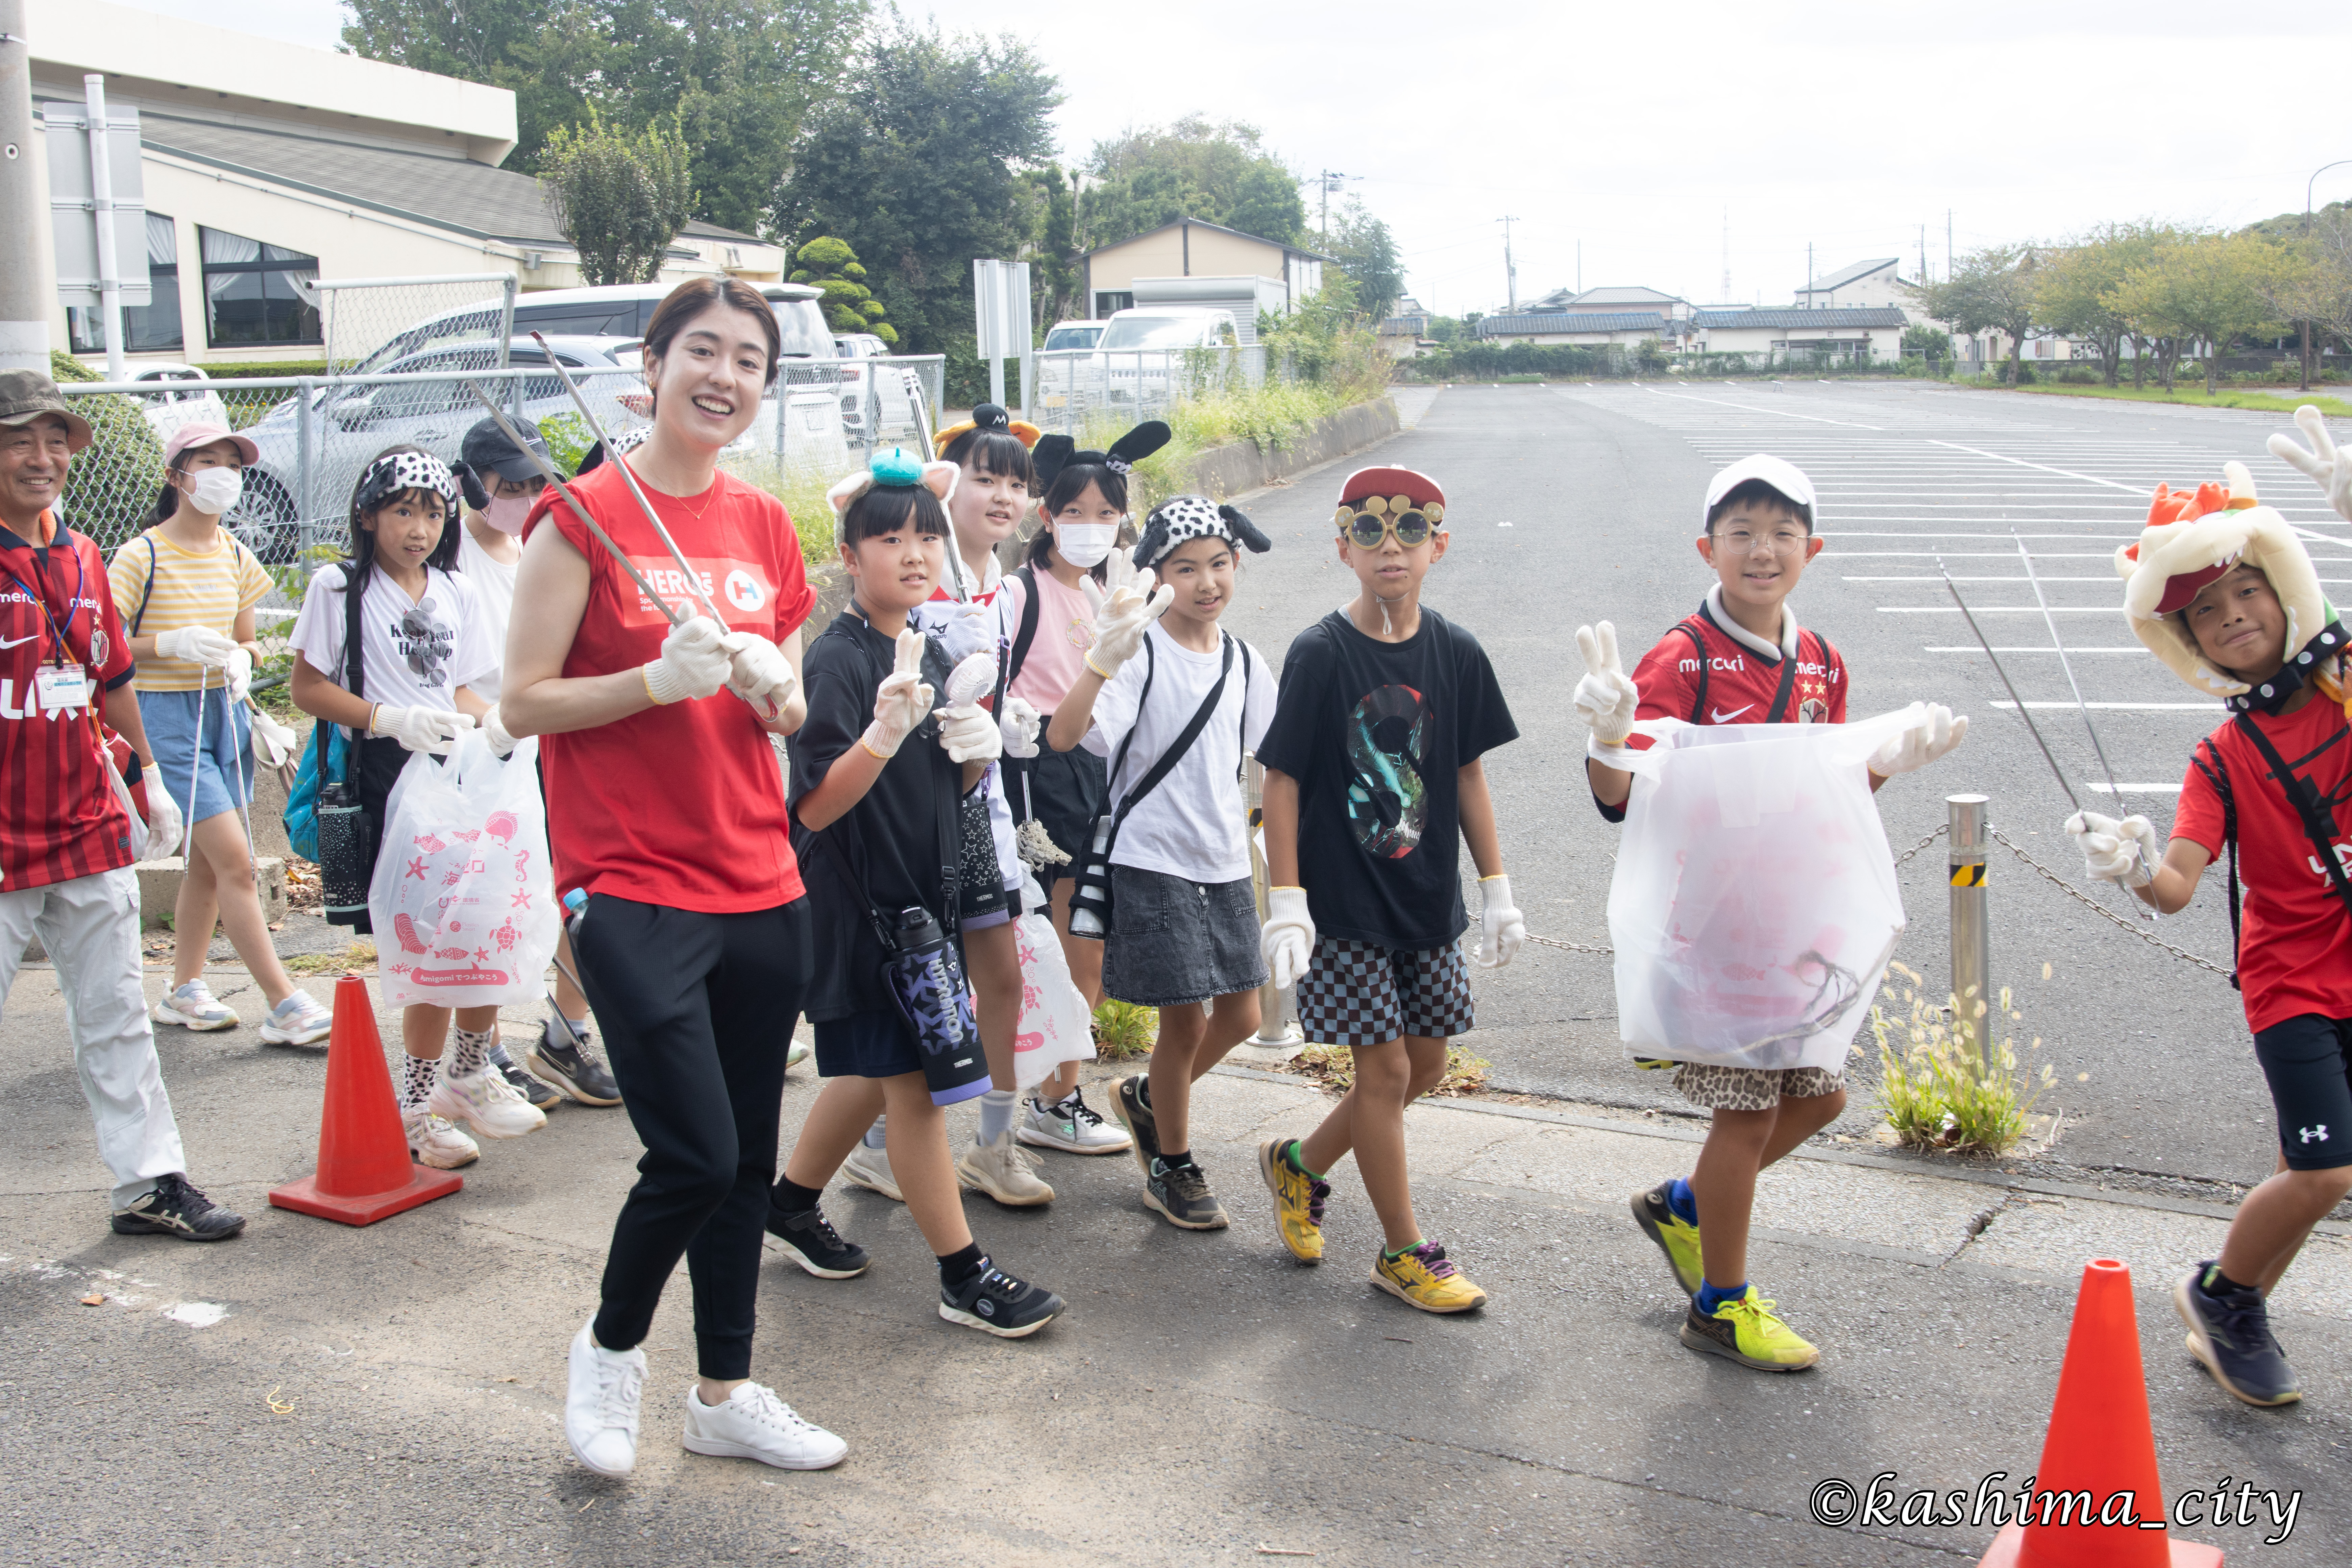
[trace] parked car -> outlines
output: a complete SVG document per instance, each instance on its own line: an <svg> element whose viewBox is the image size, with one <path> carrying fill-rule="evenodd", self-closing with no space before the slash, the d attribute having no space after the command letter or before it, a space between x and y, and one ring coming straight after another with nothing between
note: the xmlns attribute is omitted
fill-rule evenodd
<svg viewBox="0 0 2352 1568"><path fill-rule="evenodd" d="M1116 311L1105 321L1103 333L1093 347L1104 353L1121 351L1178 351L1199 348L1239 346L1238 330L1232 312L1219 309L1160 306L1131 308Z"/></svg>
<svg viewBox="0 0 2352 1568"><path fill-rule="evenodd" d="M659 283L537 291L521 295L515 303L512 330L518 339L536 331L549 335L615 339L642 338L659 303L676 285ZM354 374L378 374L392 363L440 344L458 339L494 348L500 300L494 298L444 311L396 334L362 361ZM835 357L832 336L820 309L821 290L803 284L774 283L754 285L774 308L782 337L780 354L782 359L827 360Z"/></svg>
<svg viewBox="0 0 2352 1568"><path fill-rule="evenodd" d="M131 378L135 382L155 384L159 390L140 395L145 417L160 441L165 439L182 424L208 423L227 426L230 423L226 407L207 373L185 363L150 363L139 367Z"/></svg>
<svg viewBox="0 0 2352 1568"><path fill-rule="evenodd" d="M1139 407L1163 404L1171 395L1176 371L1183 365L1185 353L1197 350L1239 350L1239 331L1231 311L1208 308L1160 306L1118 310L1100 324L1100 334L1088 348L1062 350L1042 350L1036 361L1040 408L1051 411L1071 410L1083 419L1087 411L1109 404ZM1066 322L1054 330L1056 335L1078 324Z"/></svg>
<svg viewBox="0 0 2352 1568"><path fill-rule="evenodd" d="M1063 352L1090 349L1096 347L1104 331L1105 323L1099 321L1064 321L1049 329L1040 352Z"/></svg>
<svg viewBox="0 0 2352 1568"><path fill-rule="evenodd" d="M904 375L875 362L890 358L888 345L874 333L838 334L833 339L840 360L839 407L846 442L862 447L867 444L866 420L869 404L877 404L877 438L912 440L918 421ZM866 377L874 376L870 389Z"/></svg>

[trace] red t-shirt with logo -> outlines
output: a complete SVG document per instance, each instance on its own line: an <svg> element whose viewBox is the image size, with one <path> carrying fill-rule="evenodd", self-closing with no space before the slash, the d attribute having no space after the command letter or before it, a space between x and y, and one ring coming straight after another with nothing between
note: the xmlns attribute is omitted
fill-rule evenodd
<svg viewBox="0 0 2352 1568"><path fill-rule="evenodd" d="M2339 1020L2352 1017L2352 960L2347 960L2347 912L2297 814L2258 749L2232 718L2204 742L2219 756L2235 806L2240 869L2244 889L2238 968L2244 1010L2254 1033L2305 1013ZM2294 773L2315 783L2332 810L2336 857L2352 872L2352 729L2340 708L2316 694L2293 714L2251 716ZM2171 832L2221 858L2224 813L2220 797L2205 773L2192 762L2186 774Z"/></svg>
<svg viewBox="0 0 2352 1568"><path fill-rule="evenodd" d="M111 599L105 561L95 542L69 529L58 529L50 544L41 547L0 526L0 868L5 890L28 889L133 865L132 826L112 790L99 728L103 693L130 680L135 667ZM43 710L36 672L60 660L69 667L95 668L87 688L87 706ZM92 660L92 631L100 633L100 658Z"/></svg>
<svg viewBox="0 0 2352 1568"><path fill-rule="evenodd" d="M1705 605L1664 636L1642 659L1632 676L1642 699L1637 719L1675 718L1703 725L1769 722L1784 672L1780 657L1767 657L1718 625L1709 606ZM1800 630L1795 676L1781 722L1845 722L1848 683L1841 655L1817 633ZM1649 739L1636 735L1631 744L1645 750ZM1704 706L1697 711L1702 686L1702 658L1704 662ZM1697 633L1701 649L1683 628Z"/></svg>
<svg viewBox="0 0 2352 1568"><path fill-rule="evenodd" d="M551 847L559 892L574 889L699 912L731 913L775 908L803 896L790 840L780 759L750 708L724 689L710 698L660 706L596 728L543 737ZM730 627L782 641L805 621L814 603L793 527L779 501L721 471L711 489L691 499L645 491ZM632 669L659 657L668 621L551 488L532 509L524 537L550 517L591 564L590 597L562 674L578 679ZM614 463L606 463L572 486L601 526L665 599L702 614L673 558L642 513Z"/></svg>

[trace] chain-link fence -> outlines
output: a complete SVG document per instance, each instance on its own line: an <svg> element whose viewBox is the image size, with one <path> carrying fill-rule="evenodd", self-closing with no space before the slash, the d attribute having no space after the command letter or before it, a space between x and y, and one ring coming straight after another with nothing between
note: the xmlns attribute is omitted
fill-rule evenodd
<svg viewBox="0 0 2352 1568"><path fill-rule="evenodd" d="M517 284L511 272L434 277L314 280L303 288L319 310L329 376L415 368L400 363L429 352L439 355L447 369L500 369L508 367Z"/></svg>
<svg viewBox="0 0 2352 1568"><path fill-rule="evenodd" d="M1139 420L1164 417L1173 403L1264 386L1270 372L1265 345L1169 350L1064 351L1034 355L1034 387L1028 396L1028 417L1043 430L1081 437L1097 416L1130 425ZM1278 381L1294 380L1286 363L1276 362L1270 369Z"/></svg>

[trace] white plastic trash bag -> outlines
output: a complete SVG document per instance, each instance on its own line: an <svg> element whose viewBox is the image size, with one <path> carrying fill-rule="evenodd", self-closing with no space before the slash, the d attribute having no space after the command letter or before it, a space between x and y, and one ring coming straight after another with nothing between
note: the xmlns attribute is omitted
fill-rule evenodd
<svg viewBox="0 0 2352 1568"><path fill-rule="evenodd" d="M369 898L385 1003L463 1007L534 1002L559 937L543 807L535 771L536 738L528 738L502 763L478 729L460 737L445 764L422 752L412 755L389 795Z"/></svg>
<svg viewBox="0 0 2352 1568"><path fill-rule="evenodd" d="M1635 1056L1761 1068L1841 1068L1906 920L1887 842L1867 783L1866 759L1890 737L1926 721L1923 704L1847 725L1693 726L1671 718L1635 724L1656 743L1627 756L1634 776L1608 907L1621 1034Z"/></svg>
<svg viewBox="0 0 2352 1568"><path fill-rule="evenodd" d="M1052 924L1045 895L1033 876L1025 876L1021 894L1024 912L1015 923L1017 951L1023 983L1023 999L1015 1039L1015 1074L1018 1089L1030 1090L1066 1062L1091 1059L1096 1056L1091 1029L1091 1011L1074 982L1058 936Z"/></svg>

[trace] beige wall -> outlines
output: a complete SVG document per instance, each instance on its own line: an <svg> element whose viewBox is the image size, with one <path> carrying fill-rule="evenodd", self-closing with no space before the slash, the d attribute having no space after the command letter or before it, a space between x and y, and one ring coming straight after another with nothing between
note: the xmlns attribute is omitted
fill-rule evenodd
<svg viewBox="0 0 2352 1568"><path fill-rule="evenodd" d="M1098 251L1090 258L1092 290L1132 292L1134 279L1183 276L1261 276L1278 279L1284 276L1284 247L1223 234L1196 225L1190 227L1190 260L1187 266L1184 226L1173 226Z"/></svg>

